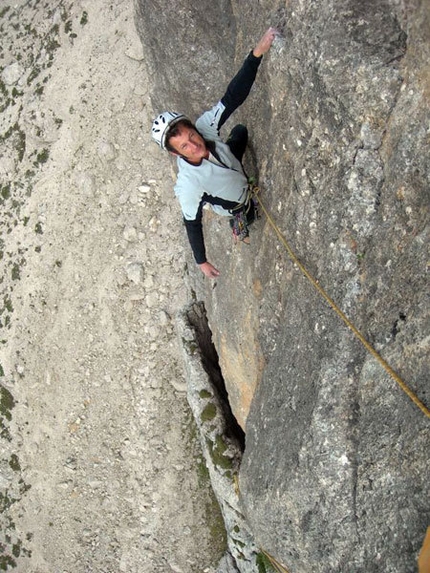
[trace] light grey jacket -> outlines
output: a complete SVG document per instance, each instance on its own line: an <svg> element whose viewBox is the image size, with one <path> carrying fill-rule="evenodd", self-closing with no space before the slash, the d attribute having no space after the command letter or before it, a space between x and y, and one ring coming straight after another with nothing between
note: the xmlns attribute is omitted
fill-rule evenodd
<svg viewBox="0 0 430 573"><path fill-rule="evenodd" d="M201 165L192 165L180 157L177 158L178 175L175 187L175 194L179 201L185 220L195 220L204 194L208 194L208 203L214 211L221 215L231 215L229 211L219 205L212 203L218 199L238 203L242 203L246 199L247 181L241 164L232 153L227 145L222 140L218 132L218 123L226 107L220 102L210 110L205 112L196 122L196 127L201 135L206 139L214 142L216 151L224 166L214 163L203 158Z"/></svg>

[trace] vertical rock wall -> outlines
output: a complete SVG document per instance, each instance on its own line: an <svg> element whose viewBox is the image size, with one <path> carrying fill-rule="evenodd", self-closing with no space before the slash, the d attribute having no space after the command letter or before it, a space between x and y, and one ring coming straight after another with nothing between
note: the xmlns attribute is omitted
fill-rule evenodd
<svg viewBox="0 0 430 573"><path fill-rule="evenodd" d="M211 4L181 2L175 13L161 10L160 3L138 2L140 34L154 61L154 102L157 107L177 107L194 116L220 98L227 81L267 24L277 24L282 33L263 62L251 96L234 118L249 125L251 139L245 167L259 177L263 201L305 265L358 328L428 407L430 402L428 383L428 306L427 265L429 182L428 126L429 122L429 2L408 3L387 0L266 2L225 3L218 12ZM246 447L240 478L242 499L257 542L294 572L415 571L417 552L430 519L428 503L429 422L355 338L290 261L264 218L253 227L250 246L232 246L227 221L207 216L205 227L209 257L222 273L216 282L204 281L189 261L194 288L199 299L204 299L234 413L246 431ZM160 27L153 24L156 8Z"/></svg>
<svg viewBox="0 0 430 573"><path fill-rule="evenodd" d="M272 56L268 65L273 79L271 132L276 140L268 156L260 161L265 200L303 262L369 340L429 406L426 271L425 244L428 240L428 203L429 161L427 152L428 102L426 48L429 37L424 4L410 11L397 11L387 2L294 4L286 23L285 58ZM275 318L275 325L260 330L259 337L268 365L247 419L247 447L241 473L241 487L247 511L258 541L293 571L414 571L417 553L428 524L428 464L429 422L373 358L368 355L287 259L277 259L263 281L259 316ZM262 263L276 252L276 240L263 237L257 257Z"/></svg>

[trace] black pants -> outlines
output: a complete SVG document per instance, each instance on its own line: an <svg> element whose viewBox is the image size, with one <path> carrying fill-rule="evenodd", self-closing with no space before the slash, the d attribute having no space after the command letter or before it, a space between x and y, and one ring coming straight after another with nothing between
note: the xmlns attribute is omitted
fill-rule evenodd
<svg viewBox="0 0 430 573"><path fill-rule="evenodd" d="M234 156L241 162L246 149L248 138L248 129L243 125L238 123L232 130L226 142ZM247 223L249 224L253 222L255 218L255 209L252 201L237 210L246 214Z"/></svg>
<svg viewBox="0 0 430 573"><path fill-rule="evenodd" d="M246 127L241 124L237 124L232 130L226 142L234 156L241 162L244 155L248 140L248 131Z"/></svg>

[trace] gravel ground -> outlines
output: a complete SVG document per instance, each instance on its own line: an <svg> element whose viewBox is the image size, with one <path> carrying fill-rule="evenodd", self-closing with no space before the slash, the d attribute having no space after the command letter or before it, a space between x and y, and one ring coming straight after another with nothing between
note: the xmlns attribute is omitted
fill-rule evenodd
<svg viewBox="0 0 430 573"><path fill-rule="evenodd" d="M225 541L219 512L208 482L185 393L186 387L173 324L176 311L189 299L180 214L172 193L172 167L167 157L163 157L148 136L153 111L149 103L149 85L143 52L134 28L132 1L107 2L65 1L53 3L17 0L1 2L1 140L0 251L1 279L0 320L1 458L0 491L1 499L0 568L28 572L212 572L223 552Z"/></svg>

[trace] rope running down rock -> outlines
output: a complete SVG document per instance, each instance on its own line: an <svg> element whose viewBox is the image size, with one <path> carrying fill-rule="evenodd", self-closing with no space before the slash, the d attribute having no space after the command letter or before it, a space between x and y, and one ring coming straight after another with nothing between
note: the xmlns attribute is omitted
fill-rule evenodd
<svg viewBox="0 0 430 573"><path fill-rule="evenodd" d="M305 276L312 284L364 346L376 359L396 382L412 401L422 412L428 418L430 418L430 411L419 399L400 377L372 346L348 318L307 270L297 257L282 234L275 222L262 202L259 193L259 188L256 186L252 186L252 195L257 201L271 226L281 242L284 246L293 262L297 265Z"/></svg>

